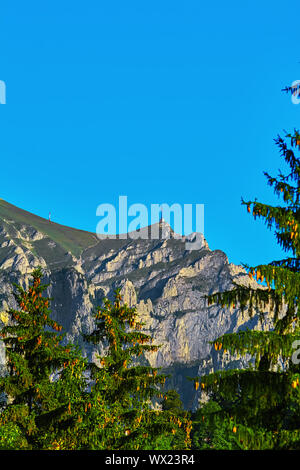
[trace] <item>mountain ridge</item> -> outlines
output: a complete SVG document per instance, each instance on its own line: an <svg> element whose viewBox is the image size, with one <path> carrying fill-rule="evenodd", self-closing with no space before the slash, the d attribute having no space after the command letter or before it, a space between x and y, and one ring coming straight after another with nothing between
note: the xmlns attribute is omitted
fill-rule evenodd
<svg viewBox="0 0 300 470"><path fill-rule="evenodd" d="M229 262L225 253L220 250L211 250L203 236L201 248L190 251L185 248L186 237L177 238L174 234L166 238L151 239L131 238L99 239L87 232L55 224L0 200L0 325L5 322L5 310L16 305L12 293L12 281L27 286L31 271L38 266L42 266L46 282L50 283L47 293L53 300L50 306L53 318L62 325L66 333L66 339L78 344L86 356L95 361L98 353L103 351L103 345L95 349L83 342L82 334L90 332L93 328L92 311L103 302L104 295L112 299L115 288L120 288L125 302L130 306L135 306L145 327L145 332L151 334L155 343L162 345L156 354L145 356L143 360L155 367L162 367L164 371L172 370L172 377L168 385L178 389L187 408L196 406L199 395L186 380L187 376L204 374L219 367L231 367L228 355L216 352L210 343L220 335L243 328L271 328L268 318L263 326L259 325L257 319L241 315L237 308L231 310L217 305L207 306L205 295L232 288L234 282L256 287L256 282L251 280L244 269ZM3 347L0 346L0 364L5 364ZM161 229L171 227L163 221L160 221ZM165 230L161 230L161 235L168 235Z"/></svg>

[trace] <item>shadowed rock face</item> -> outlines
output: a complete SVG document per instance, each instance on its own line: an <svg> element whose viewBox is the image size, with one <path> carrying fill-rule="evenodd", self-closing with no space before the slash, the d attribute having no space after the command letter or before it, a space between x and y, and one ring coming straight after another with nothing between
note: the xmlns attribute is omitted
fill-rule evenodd
<svg viewBox="0 0 300 470"><path fill-rule="evenodd" d="M100 305L104 296L112 298L114 290L120 286L124 301L130 306L136 306L141 319L145 324L145 332L151 334L154 344L162 345L158 352L147 355L145 359L153 366L161 367L172 374L169 384L180 392L186 407L190 408L197 405L197 397L186 377L198 375L221 368L230 367L229 358L221 352L216 352L209 343L224 333L236 331L241 328L270 328L272 323L267 319L265 325L260 325L255 317L251 319L237 310L230 310L216 305L208 306L203 296L218 291L230 289L233 281L254 286L255 282L250 280L243 268L229 263L226 254L219 250L211 251L203 236L198 237L202 240L200 249L186 251L186 238L175 234L167 223L162 220L158 226L158 238L153 240L145 237L154 227L148 227L125 238L99 239L93 234L53 224L0 200L0 326L7 321L6 309L15 306L12 290L12 282L28 285L29 275L36 266L41 265L45 274L45 282L49 282L48 295L53 298L51 306L53 318L61 324L67 333L66 339L79 344L85 354L95 360L97 351L83 342L82 334L93 330L92 310ZM4 365L4 350L0 342L0 362ZM234 366L243 364L239 360ZM138 234L144 238L137 239Z"/></svg>

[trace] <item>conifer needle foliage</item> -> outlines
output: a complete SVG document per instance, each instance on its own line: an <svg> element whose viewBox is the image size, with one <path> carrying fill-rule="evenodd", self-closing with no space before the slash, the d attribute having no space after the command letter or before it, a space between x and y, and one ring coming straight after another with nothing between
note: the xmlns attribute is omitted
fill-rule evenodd
<svg viewBox="0 0 300 470"><path fill-rule="evenodd" d="M216 338L213 343L217 351L228 351L233 357L249 355L252 359L247 370L229 370L194 379L195 387L207 392L210 399L209 405L202 406L198 412L199 423L206 423L206 435L198 433L198 446L205 448L215 448L222 442L222 448L251 449L300 449L300 367L296 349L300 344L300 314L299 310L300 300L300 203L300 133L295 129L293 133L286 133L283 139L280 135L274 140L289 171L285 175L281 170L276 178L265 173L268 183L280 200L279 205L275 206L254 200L242 200L242 204L253 217L264 221L268 229L273 229L277 242L287 256L280 260L275 260L268 264L255 266L244 265L249 274L249 278L257 281L257 287L234 284L233 289L225 292L218 292L208 296L208 304L218 303L223 307L236 307L240 312L247 311L250 316L256 315L263 321L267 311L272 319L274 327L271 331L253 331L248 329Z"/></svg>
<svg viewBox="0 0 300 470"><path fill-rule="evenodd" d="M22 447L30 449L43 448L51 448L58 437L64 442L74 431L74 422L73 411L78 405L85 384L82 374L85 364L79 352L71 345L61 345L64 336L61 332L62 328L57 322L51 319L49 305L51 299L43 295L48 286L41 283L42 272L39 267L32 274L32 281L27 290L20 286L16 285L15 297L18 308L8 310L10 320L7 325L3 327L0 334L5 345L7 369L5 376L0 378L1 405L0 422L1 427L14 425L22 441Z"/></svg>
<svg viewBox="0 0 300 470"><path fill-rule="evenodd" d="M113 303L104 298L104 305L95 312L95 330L84 338L95 345L101 345L106 352L95 362L88 362L77 347L71 344L65 344L65 336L60 325L50 317L50 299L44 295L49 284L41 284L42 272L39 267L32 274L32 280L27 289L16 285L14 294L18 308L8 310L9 321L1 330L1 339L4 343L6 354L6 373L0 380L0 449L78 450L159 449L187 449L190 444L191 423L187 414L180 409L178 396L175 405L163 407L160 402L169 398L161 392L166 376L158 373L158 369L148 365L143 354L157 351L158 346L152 344L151 337L142 332L143 323L139 322L136 309L123 304L121 296L117 290Z"/></svg>
<svg viewBox="0 0 300 470"><path fill-rule="evenodd" d="M96 345L100 342L107 345L105 354L98 357L98 365L94 363L90 364L91 376L94 382L91 392L91 397L96 400L101 398L108 407L114 410L114 421L120 424L117 432L111 434L110 448L117 449L143 449L168 448L176 447L176 441L173 437L184 432L184 438L181 442L185 449L189 446L190 440L191 422L185 417L179 417L171 411L164 411L152 405L163 397L162 390L166 376L150 365L142 365L146 362L145 353L157 352L158 346L152 344L152 337L141 331L144 325L139 320L136 308L131 308L122 302L122 297L117 289L113 302L105 298L103 307L99 308L95 314L95 330L84 338ZM109 386L103 387L104 377L109 378Z"/></svg>

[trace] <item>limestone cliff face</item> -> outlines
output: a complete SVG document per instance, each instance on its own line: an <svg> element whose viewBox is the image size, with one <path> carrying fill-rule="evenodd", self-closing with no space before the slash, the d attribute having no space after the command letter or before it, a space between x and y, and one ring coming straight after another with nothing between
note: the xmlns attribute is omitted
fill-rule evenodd
<svg viewBox="0 0 300 470"><path fill-rule="evenodd" d="M53 318L63 325L68 340L79 344L85 354L94 359L97 352L83 342L82 333L90 332L93 328L92 310L100 305L104 296L113 297L114 288L120 287L125 302L130 306L136 306L141 319L145 324L145 332L151 334L154 344L162 345L157 353L149 354L146 358L150 364L172 372L170 384L179 390L187 407L195 406L197 398L185 376L200 375L219 368L230 366L230 358L216 352L209 343L224 333L236 331L241 328L271 328L271 323L267 316L266 325L259 325L257 319L244 316L236 309L222 308L218 305L208 306L203 296L210 293L230 289L233 281L255 285L241 267L229 263L226 254L219 250L211 251L205 239L198 250L186 251L185 239L176 237L166 223L162 222L164 238L152 239L131 239L99 240L92 236L79 253L60 241L55 232L49 233L48 227L39 230L28 223L15 221L12 213L11 218L0 216L0 327L7 322L6 309L15 305L12 293L12 283L16 282L26 286L32 269L39 265L44 269L45 281L51 283L47 293L53 298L51 306ZM4 350L0 342L0 365L4 365Z"/></svg>

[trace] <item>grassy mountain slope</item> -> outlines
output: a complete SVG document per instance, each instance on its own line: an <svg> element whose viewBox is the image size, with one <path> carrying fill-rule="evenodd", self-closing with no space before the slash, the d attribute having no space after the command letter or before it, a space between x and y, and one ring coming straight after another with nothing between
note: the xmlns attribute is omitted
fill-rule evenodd
<svg viewBox="0 0 300 470"><path fill-rule="evenodd" d="M0 200L0 219L4 220L9 223L11 222L15 227L30 226L42 233L53 241L63 249L71 253L76 256L80 256L83 250L96 244L99 240L95 234L85 231L72 228L55 223L43 218L21 209L1 199Z"/></svg>

